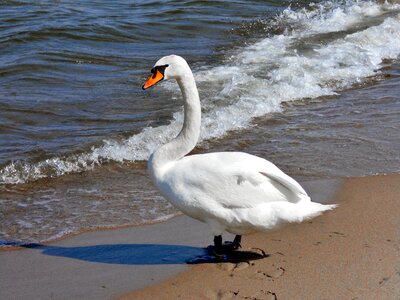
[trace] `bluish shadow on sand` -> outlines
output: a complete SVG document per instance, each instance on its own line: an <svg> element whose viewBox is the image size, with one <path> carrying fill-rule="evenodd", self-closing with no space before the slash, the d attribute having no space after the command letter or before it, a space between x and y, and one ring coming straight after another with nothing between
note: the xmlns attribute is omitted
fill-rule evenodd
<svg viewBox="0 0 400 300"><path fill-rule="evenodd" d="M208 256L209 251L205 248L177 245L153 244L113 244L86 246L66 247L37 244L26 244L7 242L3 242L2 245L17 246L41 251L45 255L70 258L84 261L111 264L132 265L155 265L178 264L185 264L198 257Z"/></svg>
<svg viewBox="0 0 400 300"><path fill-rule="evenodd" d="M85 261L109 264L132 265L157 265L180 264L194 264L213 263L236 262L256 260L265 258L270 256L267 254L261 254L251 251L233 251L226 254L218 259L213 255L213 247L211 246L204 248L181 245L153 244L113 244L86 246L65 247L45 245L33 243L24 243L5 241L0 241L0 246L11 246L27 248L41 251L43 255L54 256L69 258Z"/></svg>

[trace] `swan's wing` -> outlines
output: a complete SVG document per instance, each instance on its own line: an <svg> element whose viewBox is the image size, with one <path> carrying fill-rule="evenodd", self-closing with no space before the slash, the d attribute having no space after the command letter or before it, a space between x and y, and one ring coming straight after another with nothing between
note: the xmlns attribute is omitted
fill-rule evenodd
<svg viewBox="0 0 400 300"><path fill-rule="evenodd" d="M247 163L240 169L243 171L239 171L241 174L242 180L247 180L255 185L263 185L267 180L273 184L278 184L282 186L289 193L288 198L292 198L290 194L292 194L295 196L294 202L307 198L310 199L306 192L297 181L292 178L279 169L279 168L272 163L266 160L249 154L244 153L243 158L239 161ZM263 175L265 178L260 178L259 174ZM287 200L291 203L290 199ZM244 169L247 172L243 172ZM242 159L245 157L247 159Z"/></svg>
<svg viewBox="0 0 400 300"><path fill-rule="evenodd" d="M192 197L198 199L195 201L214 201L226 208L239 208L254 207L263 203L278 201L297 202L308 196L299 184L293 179L284 173L273 164L261 158L244 153L236 152L223 152L189 156L176 163L172 176L170 176L171 180L178 180L179 184L172 184L175 188L180 189L177 193L186 195L186 197Z"/></svg>
<svg viewBox="0 0 400 300"><path fill-rule="evenodd" d="M300 196L308 196L306 192L301 186L299 183L289 176L284 173L274 165L275 166L277 170L273 170L273 167L268 170L266 170L260 171L261 174L269 178L278 182L284 186L293 193L297 194Z"/></svg>

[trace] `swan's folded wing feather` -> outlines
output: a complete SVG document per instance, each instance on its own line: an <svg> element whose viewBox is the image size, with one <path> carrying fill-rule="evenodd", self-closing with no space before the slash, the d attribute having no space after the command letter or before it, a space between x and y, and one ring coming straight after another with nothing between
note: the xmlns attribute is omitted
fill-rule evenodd
<svg viewBox="0 0 400 300"><path fill-rule="evenodd" d="M298 182L280 170L277 166L270 162L262 158L254 156L244 153L236 153L245 156L238 161L242 162L236 166L239 168L240 177L241 181L247 180L255 185L264 183L266 178L261 179L259 175L262 175L270 180L274 181L282 185L292 193L299 195L299 197L308 196L306 192Z"/></svg>
<svg viewBox="0 0 400 300"><path fill-rule="evenodd" d="M281 172L270 172L260 171L261 174L269 178L278 182L284 186L292 192L297 194L300 195L308 196L306 192L297 181L287 175L281 171L279 170Z"/></svg>
<svg viewBox="0 0 400 300"><path fill-rule="evenodd" d="M215 153L189 157L180 163L189 164L184 167L186 174L181 174L187 184L185 188L187 192L201 200L209 201L213 200L226 208L239 208L254 207L263 203L278 201L298 202L307 194L296 181L288 176L273 164L263 159L243 153Z"/></svg>

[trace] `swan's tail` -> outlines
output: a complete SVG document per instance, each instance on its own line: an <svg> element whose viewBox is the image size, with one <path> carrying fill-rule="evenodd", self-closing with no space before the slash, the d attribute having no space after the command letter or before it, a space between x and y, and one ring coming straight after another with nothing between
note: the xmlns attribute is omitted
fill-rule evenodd
<svg viewBox="0 0 400 300"><path fill-rule="evenodd" d="M286 207L282 208L278 207L275 207L277 214L284 221L292 223L299 223L308 220L317 216L323 213L323 212L331 210L337 207L337 204L326 205L314 202L308 201L302 201L291 207Z"/></svg>
<svg viewBox="0 0 400 300"><path fill-rule="evenodd" d="M237 220L241 220L242 225L252 227L258 230L269 230L278 228L283 225L289 223L299 223L317 216L326 211L334 209L337 205L336 204L326 205L309 201L309 199L305 199L297 203L283 202L275 202L262 204L251 209L241 210L236 211Z"/></svg>

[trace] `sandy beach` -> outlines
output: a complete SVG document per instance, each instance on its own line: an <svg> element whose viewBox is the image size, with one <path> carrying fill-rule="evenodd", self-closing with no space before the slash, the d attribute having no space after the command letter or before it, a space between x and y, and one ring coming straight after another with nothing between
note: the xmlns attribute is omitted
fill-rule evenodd
<svg viewBox="0 0 400 300"><path fill-rule="evenodd" d="M236 263L222 263L187 265L186 260L204 254L204 247L212 241L206 225L184 216L177 217L163 223L151 225L85 233L45 245L31 245L20 251L0 251L1 272L0 277L0 299L217 299L396 299L400 296L399 213L400 175L347 178L344 182L328 180L309 182L304 185L313 198L321 202L338 202L340 207L308 222L288 226L274 232L253 234L244 237L241 250L263 249L268 256L260 260Z"/></svg>
<svg viewBox="0 0 400 300"><path fill-rule="evenodd" d="M260 233L247 236L243 243L244 248L256 247L264 249L270 256L261 260L236 264L209 264L199 265L183 273L160 284L125 295L119 299L400 299L400 255L399 251L400 205L399 197L400 187L400 175L347 179L337 194L336 201L341 205L337 209L313 220L299 225L292 225L272 233Z"/></svg>
<svg viewBox="0 0 400 300"><path fill-rule="evenodd" d="M112 299L118 295L162 281L187 269L186 260L201 254L205 251L202 247L209 242L209 235L206 225L181 215L163 223L101 231L87 232L44 245L30 245L19 250L12 250L0 251L0 299Z"/></svg>

